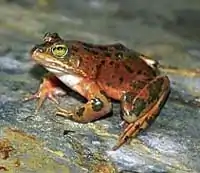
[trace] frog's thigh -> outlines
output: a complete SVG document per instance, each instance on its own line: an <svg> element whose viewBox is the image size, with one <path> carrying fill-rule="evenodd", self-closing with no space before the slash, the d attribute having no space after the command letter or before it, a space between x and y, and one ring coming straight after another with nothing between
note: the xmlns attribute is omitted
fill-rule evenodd
<svg viewBox="0 0 200 173"><path fill-rule="evenodd" d="M77 122L84 123L90 122L98 119L104 116L111 111L112 107L110 100L108 100L106 96L100 92L98 93L97 93L85 104L79 107L75 107L75 109L71 110L61 109L63 108L58 108L58 112L56 114L66 117Z"/></svg>
<svg viewBox="0 0 200 173"><path fill-rule="evenodd" d="M125 93L122 97L121 101L121 105L123 114L122 117L126 122L131 123L135 122L137 120L146 114L151 111L152 108L156 105L158 106L157 109L160 110L165 102L167 96L169 92L170 87L169 86L169 80L167 76L162 76L158 77L153 80L148 84L135 96L130 92Z"/></svg>
<svg viewBox="0 0 200 173"><path fill-rule="evenodd" d="M138 95L134 97L135 96L129 95L132 93L130 92L126 93L122 98L121 104L122 106L122 110L123 114L122 117L125 121L129 123L129 125L128 125L120 136L117 145L113 148L114 150L118 148L124 143L131 137L137 135L138 132L142 129L144 129L148 127L155 119L157 115L158 115L168 96L170 91L170 84L169 80L167 76L162 76L154 79L141 90Z"/></svg>

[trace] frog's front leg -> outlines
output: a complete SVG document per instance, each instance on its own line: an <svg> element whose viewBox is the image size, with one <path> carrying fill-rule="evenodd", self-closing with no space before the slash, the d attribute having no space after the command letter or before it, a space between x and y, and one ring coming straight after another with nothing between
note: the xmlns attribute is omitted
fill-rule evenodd
<svg viewBox="0 0 200 173"><path fill-rule="evenodd" d="M81 123L85 123L93 121L105 116L110 112L112 108L112 104L110 100L105 96L104 92L100 90L99 86L94 82L84 82L79 85L75 86L74 90L75 89L76 90L81 94L88 99L88 102L87 103L69 110L58 107L58 112L55 113L58 115L60 115L77 122Z"/></svg>
<svg viewBox="0 0 200 173"><path fill-rule="evenodd" d="M55 103L58 104L58 100L54 97L57 95L64 95L67 93L59 86L62 85L58 78L54 75L50 73L47 73L42 79L42 83L40 85L37 91L33 94L23 99L23 101L27 101L35 99L39 99L38 100L35 112L36 114L46 99L49 99Z"/></svg>
<svg viewBox="0 0 200 173"><path fill-rule="evenodd" d="M113 148L113 150L116 150L128 140L132 137L137 135L140 131L146 129L155 119L159 113L165 102L170 92L170 84L169 80L167 76L159 76L146 85L144 87L136 96L132 95L131 92L128 92L123 95L121 102L123 113L122 117L128 124L121 135L120 136L118 140L118 143Z"/></svg>

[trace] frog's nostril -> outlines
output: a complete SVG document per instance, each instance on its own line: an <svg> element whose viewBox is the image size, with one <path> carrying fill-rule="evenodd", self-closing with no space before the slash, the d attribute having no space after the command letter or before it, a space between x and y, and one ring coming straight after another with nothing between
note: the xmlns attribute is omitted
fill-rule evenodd
<svg viewBox="0 0 200 173"><path fill-rule="evenodd" d="M36 50L41 53L43 53L45 51L44 48L37 48Z"/></svg>
<svg viewBox="0 0 200 173"><path fill-rule="evenodd" d="M32 48L31 53L32 54L36 51L42 53L45 51L44 48L36 46Z"/></svg>

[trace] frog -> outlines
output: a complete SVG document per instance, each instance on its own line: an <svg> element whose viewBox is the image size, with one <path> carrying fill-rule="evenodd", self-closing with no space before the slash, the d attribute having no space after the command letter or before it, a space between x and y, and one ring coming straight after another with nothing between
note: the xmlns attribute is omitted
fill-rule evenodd
<svg viewBox="0 0 200 173"><path fill-rule="evenodd" d="M80 123L87 123L96 121L107 116L112 111L113 107L112 100L116 100L120 102L120 116L122 120L122 131L119 135L117 142L112 149L116 150L126 143L132 138L137 136L142 131L146 130L153 123L168 99L170 92L170 81L167 75L160 75L158 67L158 62L145 55L127 47L121 43L105 44L94 44L87 42L75 40L65 40L56 32L52 33L48 32L43 37L42 43L34 45L30 52L32 59L38 64L44 67L49 72L44 76L43 81L36 92L25 99L25 101L37 99L36 113L40 109L46 99L52 100L57 106L57 110L56 115L62 116L73 121ZM59 86L60 82L72 90L78 93L86 99L86 103L66 109L59 106L56 96L66 94L64 90Z"/></svg>

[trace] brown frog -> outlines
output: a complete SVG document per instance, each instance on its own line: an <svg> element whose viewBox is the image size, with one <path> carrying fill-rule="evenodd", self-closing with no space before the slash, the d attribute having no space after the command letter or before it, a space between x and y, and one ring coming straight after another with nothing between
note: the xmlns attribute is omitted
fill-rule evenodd
<svg viewBox="0 0 200 173"><path fill-rule="evenodd" d="M129 49L122 44L98 45L72 40L64 40L56 33L46 33L43 39L44 42L35 46L31 51L32 58L39 64L45 67L50 73L50 74L45 77L37 92L24 100L28 100L37 98L39 99L36 110L40 108L45 99L48 98L59 104L55 97L55 96L64 92L59 88L59 80L73 90L79 93L88 100L88 102L80 106L68 110L58 107L58 114L80 123L87 123L98 119L106 115L112 110L112 106L110 98L121 101L121 108L122 112L121 117L124 122L124 129L116 145L113 149L116 150L130 138L137 135L141 130L146 129L157 116L165 103L170 92L170 82L167 76L160 76L157 72L156 62L142 54Z"/></svg>

